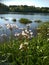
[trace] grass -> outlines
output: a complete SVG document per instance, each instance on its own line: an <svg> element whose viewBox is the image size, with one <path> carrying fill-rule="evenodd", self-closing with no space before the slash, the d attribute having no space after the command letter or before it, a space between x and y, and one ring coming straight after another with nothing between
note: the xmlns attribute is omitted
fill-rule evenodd
<svg viewBox="0 0 49 65"><path fill-rule="evenodd" d="M49 56L49 42L45 39L43 39L39 37L35 38L30 39L32 40L25 40L25 41L22 39L24 41L14 40L11 42L11 41L7 43L5 43L1 45L0 46L0 64L5 63L11 63L8 65L37 65L35 64L40 65L40 64L43 65L48 65L49 63L49 58L48 60ZM21 44L23 44L23 47L20 49L19 49ZM25 42L29 43L27 44L29 45L24 45Z"/></svg>
<svg viewBox="0 0 49 65"><path fill-rule="evenodd" d="M38 35L36 37L33 37L31 40L25 38L19 38L19 39L11 39L10 41L7 42L4 42L3 44L0 44L0 65L5 64L5 65L49 65L49 41L48 38L45 33L47 33L47 31L46 30L43 30L43 28L41 28L41 31L39 31L42 34ZM46 23L44 23L42 26L43 27L43 25L44 25L44 26L47 29L47 25L49 25L48 23L46 26L44 24Z"/></svg>
<svg viewBox="0 0 49 65"><path fill-rule="evenodd" d="M18 21L21 23L25 24L32 23L32 21L28 19L22 18Z"/></svg>

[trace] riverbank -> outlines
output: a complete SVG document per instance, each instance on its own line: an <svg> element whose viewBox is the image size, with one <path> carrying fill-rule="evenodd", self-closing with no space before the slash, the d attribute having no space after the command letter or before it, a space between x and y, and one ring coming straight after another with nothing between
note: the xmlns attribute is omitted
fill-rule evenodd
<svg viewBox="0 0 49 65"><path fill-rule="evenodd" d="M20 37L19 39L16 39L16 38L14 39L12 38L10 39L10 41L6 42L3 43L3 44L0 44L0 65L2 65L2 64L6 64L6 65L9 64L9 65L25 65L28 64L28 65L31 65L34 64L35 65L37 64L40 65L40 64L42 65L43 63L44 65L48 65L49 64L49 38L47 37L47 32L49 30L49 28L48 28L49 26L48 26L49 24L48 23L44 23L40 28L37 29L40 30L38 34L36 37L34 37L32 39L24 38L24 37ZM43 26L43 25L45 25ZM48 27L47 26L48 26ZM48 29L48 30L47 30Z"/></svg>

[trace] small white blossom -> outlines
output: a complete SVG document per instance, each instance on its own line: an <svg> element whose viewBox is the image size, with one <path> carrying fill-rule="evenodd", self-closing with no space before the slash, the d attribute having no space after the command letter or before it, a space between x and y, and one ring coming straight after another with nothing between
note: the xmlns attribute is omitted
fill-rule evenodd
<svg viewBox="0 0 49 65"><path fill-rule="evenodd" d="M20 44L20 48L18 49L22 49L23 48L23 44Z"/></svg>
<svg viewBox="0 0 49 65"><path fill-rule="evenodd" d="M29 32L29 30L28 32L26 28L25 31L28 35Z"/></svg>
<svg viewBox="0 0 49 65"><path fill-rule="evenodd" d="M18 28L18 26L14 24L6 24L7 29L13 30L11 29L16 28L14 29Z"/></svg>
<svg viewBox="0 0 49 65"><path fill-rule="evenodd" d="M30 32L30 35L33 35L33 32Z"/></svg>
<svg viewBox="0 0 49 65"><path fill-rule="evenodd" d="M48 33L47 36L49 35Z"/></svg>
<svg viewBox="0 0 49 65"><path fill-rule="evenodd" d="M20 35L20 33L17 33L14 35L15 37Z"/></svg>
<svg viewBox="0 0 49 65"><path fill-rule="evenodd" d="M31 30L28 31L31 32Z"/></svg>
<svg viewBox="0 0 49 65"><path fill-rule="evenodd" d="M49 38L46 40L49 41Z"/></svg>
<svg viewBox="0 0 49 65"><path fill-rule="evenodd" d="M49 28L47 28L48 29L49 31Z"/></svg>
<svg viewBox="0 0 49 65"><path fill-rule="evenodd" d="M25 45L28 45L28 42L24 42Z"/></svg>
<svg viewBox="0 0 49 65"><path fill-rule="evenodd" d="M22 35L25 35L23 36L28 35L23 31L22 31Z"/></svg>

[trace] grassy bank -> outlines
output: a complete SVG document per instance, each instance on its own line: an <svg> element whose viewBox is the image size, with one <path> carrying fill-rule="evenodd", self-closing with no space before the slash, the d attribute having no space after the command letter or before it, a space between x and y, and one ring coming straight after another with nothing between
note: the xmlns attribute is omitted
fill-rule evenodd
<svg viewBox="0 0 49 65"><path fill-rule="evenodd" d="M49 24L48 23L44 23L44 24L40 26L40 29L38 28L37 32L39 32L36 37L31 38L33 39L28 39L23 37L22 39L22 37L18 39L12 39L9 41L2 44L0 44L0 65L4 65L2 64L7 65L49 65L49 37L47 36L48 32L47 33L49 26L48 27ZM43 27L43 25L44 25L44 26Z"/></svg>

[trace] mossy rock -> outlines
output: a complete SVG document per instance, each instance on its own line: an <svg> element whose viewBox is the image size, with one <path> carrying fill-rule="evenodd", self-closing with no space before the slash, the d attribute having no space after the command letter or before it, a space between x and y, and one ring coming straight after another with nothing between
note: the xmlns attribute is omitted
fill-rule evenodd
<svg viewBox="0 0 49 65"><path fill-rule="evenodd" d="M25 24L32 23L32 21L28 19L22 18L18 21L21 23Z"/></svg>
<svg viewBox="0 0 49 65"><path fill-rule="evenodd" d="M40 20L35 20L34 22L39 23L43 22Z"/></svg>

